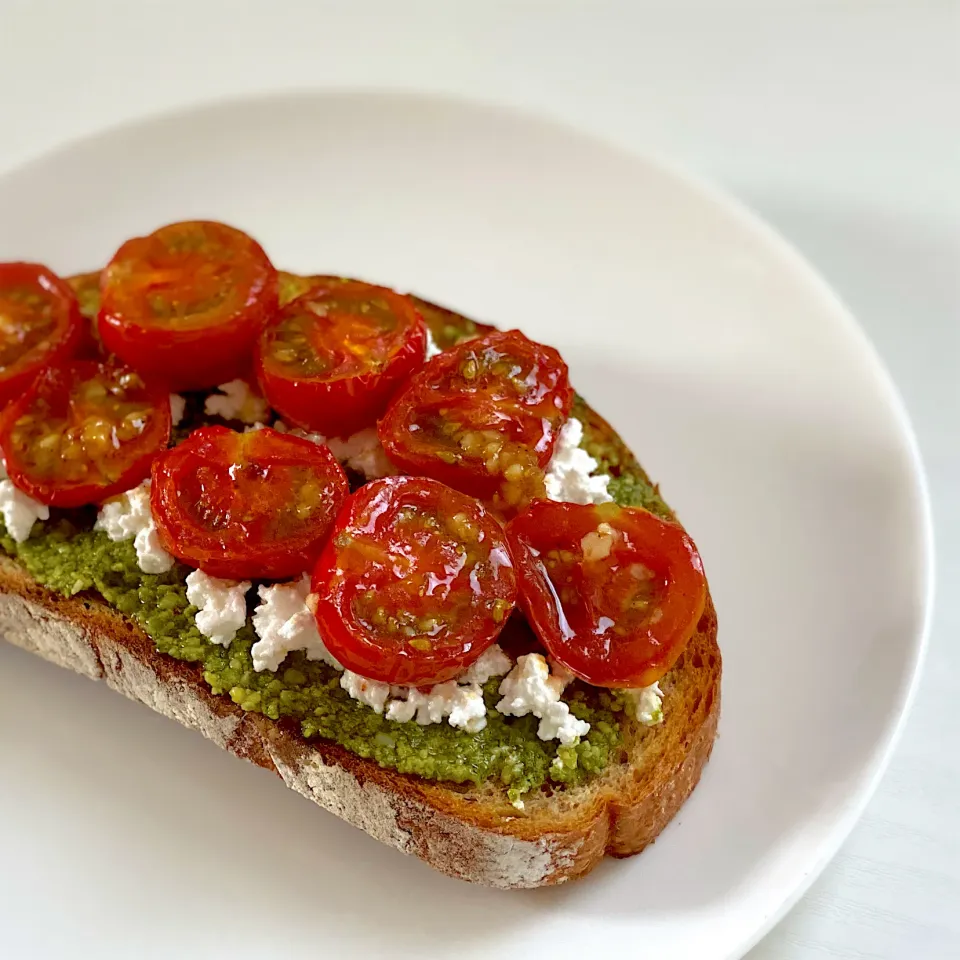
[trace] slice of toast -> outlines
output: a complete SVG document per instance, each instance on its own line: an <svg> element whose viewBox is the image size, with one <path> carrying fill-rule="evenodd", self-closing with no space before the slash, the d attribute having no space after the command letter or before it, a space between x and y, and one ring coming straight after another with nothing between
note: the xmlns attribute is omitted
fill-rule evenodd
<svg viewBox="0 0 960 960"><path fill-rule="evenodd" d="M14 644L93 679L104 679L108 686L200 732L226 750L277 773L288 786L376 838L422 859L445 874L502 888L524 888L558 883L585 875L607 854L618 857L636 854L653 842L693 790L711 753L719 718L721 664L715 611L711 599L686 650L662 682L664 721L650 728L621 715L622 741L619 756L599 775L579 787L550 786L525 797L522 812L510 803L505 787L495 782L477 786L430 781L384 768L329 741L302 738L298 724L244 711L226 696L213 694L202 678L202 666L162 655L138 625L90 593L67 598L42 587L15 561L0 554L0 634ZM484 327L425 301L418 301L440 345ZM589 422L593 437L615 451L619 467L640 472L636 461L610 426L580 401L575 413ZM96 274L73 278L88 313ZM289 293L310 284L307 279L283 275Z"/></svg>

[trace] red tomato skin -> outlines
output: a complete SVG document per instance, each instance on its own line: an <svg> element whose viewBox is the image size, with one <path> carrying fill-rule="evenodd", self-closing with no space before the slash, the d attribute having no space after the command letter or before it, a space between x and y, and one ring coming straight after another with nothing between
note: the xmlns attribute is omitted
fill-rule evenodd
<svg viewBox="0 0 960 960"><path fill-rule="evenodd" d="M205 229L239 235L245 239L254 274L242 306L230 318L192 329L168 330L138 323L138 311L124 304L122 285L117 288L111 278L116 267L123 262L147 256L155 237L165 230L181 226L173 223L148 236L130 239L121 246L101 275L101 304L97 320L97 330L103 346L143 375L166 383L170 391L210 388L237 378L250 379L252 350L262 328L278 308L278 279L276 270L260 245L242 232L214 221L197 221Z"/></svg>
<svg viewBox="0 0 960 960"><path fill-rule="evenodd" d="M333 292L338 293L355 288L368 287L390 301L396 312L406 316L411 324L410 334L382 370L332 379L313 377L291 379L272 371L264 359L269 328L280 322L288 311L295 310L302 301L321 296L328 291L327 286L308 291L284 306L279 314L265 327L258 340L254 361L258 384L271 406L287 421L295 426L331 437L346 437L360 430L374 425L399 387L424 363L426 344L426 325L411 301L389 289L352 281L337 285Z"/></svg>
<svg viewBox="0 0 960 960"><path fill-rule="evenodd" d="M165 550L183 562L215 577L236 580L258 579L279 580L292 578L311 568L323 547L332 524L318 525L308 536L290 537L267 544L246 538L242 544L228 544L225 535L190 528L183 520L178 498L185 471L194 470L204 459L215 457L219 440L232 441L238 434L224 426L215 425L197 429L182 443L168 450L156 460L152 469L151 506L160 542ZM296 456L328 474L332 489L332 514L336 515L349 493L348 481L339 463L326 446L265 428L257 432L261 439L281 444L284 457Z"/></svg>
<svg viewBox="0 0 960 960"><path fill-rule="evenodd" d="M582 537L593 530L606 515L597 515L594 506L537 501L524 513L507 523L507 534L517 566L520 583L520 608L552 658L590 685L611 688L636 688L655 683L673 666L696 629L706 602L706 582L696 546L678 523L663 520L640 508L619 508L620 524L639 540L643 538L645 553L640 561L662 573L669 585L667 601L661 605L667 610L654 629L648 628L649 637L630 638L642 649L631 657L627 640L613 646L591 622L588 629L565 611L540 556L552 548L576 549ZM596 649L607 648L606 657L595 657ZM618 530L617 521L607 521ZM592 656L590 642L596 643Z"/></svg>
<svg viewBox="0 0 960 960"><path fill-rule="evenodd" d="M33 363L26 368L7 375L0 374L0 407L21 395L26 391L45 367L65 363L78 351L84 336L85 325L76 296L66 281L43 265L24 262L0 263L0 290L5 286L36 285L49 292L60 302L62 319L48 351L39 362Z"/></svg>
<svg viewBox="0 0 960 960"><path fill-rule="evenodd" d="M313 573L311 589L317 600L316 617L319 631L328 649L345 667L369 679L406 686L429 686L455 678L495 642L508 619L517 597L517 581L508 543L499 522L482 504L427 478L389 477L367 484L352 495L344 507ZM389 517L388 509L380 509L396 491L401 492L407 503L421 504L429 509L435 505L438 495L446 496L451 514L466 509L481 526L493 549L500 550L509 563L497 567L495 590L508 605L500 622L472 623L456 636L465 649L433 652L429 655L403 648L386 651L373 640L358 633L351 615L353 598L367 588L347 579L339 568L337 537L356 526L367 530L380 516ZM376 516L369 522L364 518L374 503Z"/></svg>
<svg viewBox="0 0 960 960"><path fill-rule="evenodd" d="M436 457L419 438L418 417L430 409L449 408L473 409L486 407L486 420L491 426L498 421L510 428L503 431L510 439L527 446L536 454L536 461L542 469L552 457L561 426L570 414L574 394L569 382L567 366L554 348L531 341L518 330L492 332L444 351L427 362L394 397L378 426L378 434L390 460L406 473L430 477L472 496L484 499L491 498L503 483L502 475L488 471L482 462L471 460L450 464ZM468 353L487 345L508 352L513 349L537 358L538 367L548 372L545 396L528 411L513 404L500 404L479 392L472 394L460 387L448 385ZM553 419L548 421L543 413L549 413Z"/></svg>
<svg viewBox="0 0 960 960"><path fill-rule="evenodd" d="M77 360L62 366L48 367L36 378L28 392L5 410L0 421L0 446L4 451L8 476L17 488L46 505L63 508L74 508L90 504L98 504L137 485L149 475L151 464L169 442L172 425L168 390L156 385L146 385L143 392L152 399L154 420L151 431L155 441L149 448L136 457L115 481L104 484L74 484L60 490L49 482L32 477L14 456L5 452L11 449L10 436L16 422L41 394L54 402L67 396L73 384L91 378L104 369L123 370L117 362L99 362L91 360Z"/></svg>

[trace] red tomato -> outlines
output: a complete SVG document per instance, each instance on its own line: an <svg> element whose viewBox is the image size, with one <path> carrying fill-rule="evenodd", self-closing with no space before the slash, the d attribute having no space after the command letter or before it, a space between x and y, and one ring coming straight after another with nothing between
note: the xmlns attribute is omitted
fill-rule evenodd
<svg viewBox="0 0 960 960"><path fill-rule="evenodd" d="M439 684L457 675L495 641L516 602L517 581L502 526L479 502L428 478L390 477L364 485L348 500L313 575L312 592L318 596L317 624L330 652L348 668L370 679L405 685Z"/></svg>
<svg viewBox="0 0 960 960"><path fill-rule="evenodd" d="M26 263L0 263L0 404L4 404L23 393L45 366L65 361L75 353L83 334L84 324L75 295L66 282L42 265Z"/></svg>
<svg viewBox="0 0 960 960"><path fill-rule="evenodd" d="M520 574L521 608L551 656L589 684L606 687L641 687L660 679L672 666L697 627L706 599L706 582L697 548L680 526L638 508L622 508L610 503L597 506L539 501L508 524L507 533Z"/></svg>
<svg viewBox="0 0 960 960"><path fill-rule="evenodd" d="M319 286L285 305L260 335L255 361L260 387L272 406L287 420L302 428L341 438L374 424L401 383L424 363L427 328L411 300L388 289L354 281L332 286Z"/></svg>
<svg viewBox="0 0 960 960"><path fill-rule="evenodd" d="M122 245L101 275L101 302L97 325L104 346L140 372L166 381L173 390L208 388L248 374L252 348L263 325L277 310L277 272L260 246L245 233L217 222L195 221L168 225L145 237L131 239Z"/></svg>
<svg viewBox="0 0 960 960"><path fill-rule="evenodd" d="M474 496L489 497L504 489L542 495L542 470L552 455L560 427L568 416L573 398L565 363L555 349L531 341L518 331L494 332L446 351L433 358L396 394L379 426L379 436L391 460L407 472L429 476ZM506 502L518 502L523 498L506 494Z"/></svg>
<svg viewBox="0 0 960 960"><path fill-rule="evenodd" d="M222 426L209 426L194 430L185 441L164 453L153 465L151 504L161 544L169 553L213 576L231 579L281 579L296 576L313 565L350 490L342 469L327 447L268 428L241 434Z"/></svg>
<svg viewBox="0 0 960 960"><path fill-rule="evenodd" d="M168 444L172 424L168 391L145 383L137 373L118 364L81 360L61 366L49 367L35 379L31 388L5 411L0 426L0 441L10 478L16 486L44 504L71 508L101 501L134 486L147 476L152 461Z"/></svg>

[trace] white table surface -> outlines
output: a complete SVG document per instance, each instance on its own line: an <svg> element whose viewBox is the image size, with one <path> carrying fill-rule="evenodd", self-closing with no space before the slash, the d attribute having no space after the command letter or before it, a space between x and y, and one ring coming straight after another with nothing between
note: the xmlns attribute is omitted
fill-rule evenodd
<svg viewBox="0 0 960 960"><path fill-rule="evenodd" d="M750 954L750 960L960 958L960 503L960 192L957 124L960 6L953 3L768 0L764 2L560 3L324 3L164 1L21 3L0 0L0 171L71 138L129 118L202 100L274 90L334 86L442 91L536 110L630 147L670 156L738 195L787 236L831 282L871 335L898 383L913 419L928 470L938 541L938 603L924 676L912 715L879 790L839 855L791 914Z"/></svg>

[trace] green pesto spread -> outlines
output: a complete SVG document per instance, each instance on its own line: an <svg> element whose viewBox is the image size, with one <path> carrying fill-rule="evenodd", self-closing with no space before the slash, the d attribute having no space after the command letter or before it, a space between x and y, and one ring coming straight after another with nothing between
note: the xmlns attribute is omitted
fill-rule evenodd
<svg viewBox="0 0 960 960"><path fill-rule="evenodd" d="M322 662L308 661L301 652L290 653L277 673L254 671L250 648L257 639L249 619L227 649L209 641L199 632L194 619L196 609L187 602L185 580L190 568L177 564L170 572L155 576L140 571L132 541L114 542L93 529L93 510L53 512L50 521L36 523L28 540L17 545L0 522L0 547L20 562L37 582L67 597L92 590L114 608L135 620L167 656L201 665L204 679L215 693L228 696L244 710L258 712L272 719L294 718L306 738L323 737L383 766L435 780L482 784L489 781L505 784L511 801L548 783L577 784L604 769L614 756L620 738L617 712L622 709L618 698L575 682L564 696L576 716L590 723L590 731L580 742L566 747L537 737L538 720L532 716L507 718L495 710L500 678L492 678L483 689L488 711L486 728L474 734L447 725L390 722L350 696L339 686L340 673ZM610 492L620 505L639 505L666 516L670 512L624 446L618 442L601 443L587 407L578 397L572 413L584 422L584 446L600 463L600 469L611 475ZM192 402L180 434L198 425L196 404ZM448 332L438 321L436 332L446 341Z"/></svg>

